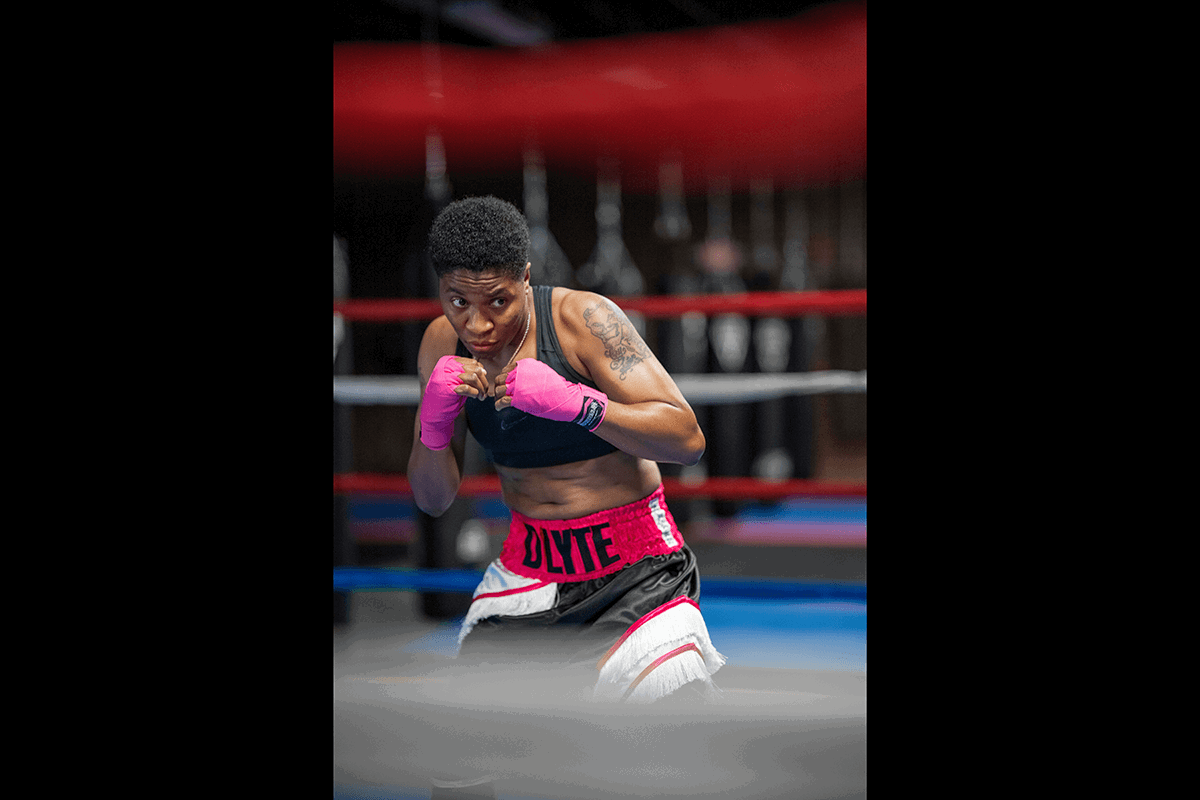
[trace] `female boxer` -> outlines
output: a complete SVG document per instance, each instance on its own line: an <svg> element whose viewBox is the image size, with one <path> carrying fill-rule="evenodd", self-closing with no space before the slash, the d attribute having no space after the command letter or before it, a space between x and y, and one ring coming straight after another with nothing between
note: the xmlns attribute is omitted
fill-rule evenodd
<svg viewBox="0 0 1200 800"><path fill-rule="evenodd" d="M525 218L511 203L492 197L475 197L449 204L434 221L428 243L444 313L427 327L418 354L422 394L407 473L419 508L437 517L452 504L461 483L465 433L470 430L499 475L503 499L512 515L509 535L478 587L460 632L460 658L552 663L586 677L590 697L602 701L647 704L671 695L705 697L716 690L710 677L725 661L712 645L698 605L700 583L695 557L684 542L664 498L658 462L696 464L705 450L705 439L693 411L674 382L618 307L597 293L530 284L529 233Z"/></svg>

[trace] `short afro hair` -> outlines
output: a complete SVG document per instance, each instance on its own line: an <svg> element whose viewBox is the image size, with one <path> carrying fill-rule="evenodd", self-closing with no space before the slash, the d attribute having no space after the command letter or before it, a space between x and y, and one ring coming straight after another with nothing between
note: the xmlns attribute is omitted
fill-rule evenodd
<svg viewBox="0 0 1200 800"><path fill-rule="evenodd" d="M491 268L518 280L523 277L525 265L529 262L530 236L527 221L521 212L510 202L491 196L466 198L447 205L435 218L429 236L429 255L438 278L458 269L478 273Z"/></svg>

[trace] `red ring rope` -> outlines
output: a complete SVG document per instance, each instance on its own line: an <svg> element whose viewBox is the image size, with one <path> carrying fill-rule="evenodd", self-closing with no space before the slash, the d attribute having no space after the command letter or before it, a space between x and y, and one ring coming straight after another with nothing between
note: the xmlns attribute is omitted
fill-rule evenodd
<svg viewBox="0 0 1200 800"><path fill-rule="evenodd" d="M663 484L669 498L705 498L729 500L774 500L797 496L866 497L866 483L856 483L794 479L782 481L765 481L753 478L733 477L716 477L697 482L684 482L676 478L663 478ZM334 494L359 494L370 493L411 494L411 486L406 476L366 473L334 474ZM497 475L464 476L458 495L495 495L500 493L500 481Z"/></svg>
<svg viewBox="0 0 1200 800"><path fill-rule="evenodd" d="M747 316L776 316L814 314L829 316L861 316L867 311L867 289L794 292L750 292L735 294L616 297L610 299L626 312L637 312L649 318L673 318L688 312L711 314L739 314ZM432 319L443 314L440 301L429 299L355 299L334 302L334 311L348 321L367 322L400 322Z"/></svg>

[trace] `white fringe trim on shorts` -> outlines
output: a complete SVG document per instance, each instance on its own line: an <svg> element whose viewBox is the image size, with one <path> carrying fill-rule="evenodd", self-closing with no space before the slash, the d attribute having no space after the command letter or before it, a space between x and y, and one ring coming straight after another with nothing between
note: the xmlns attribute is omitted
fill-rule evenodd
<svg viewBox="0 0 1200 800"><path fill-rule="evenodd" d="M553 608L558 599L558 588L556 584L533 578L524 577L510 571L497 559L490 564L473 595L474 599L460 628L458 642L460 648L466 636L481 619L493 616L514 616L541 612Z"/></svg>
<svg viewBox="0 0 1200 800"><path fill-rule="evenodd" d="M702 615L697 605L685 596L659 607L632 625L598 664L600 673L592 695L595 700L636 704L649 703L664 697L692 681L701 681L709 692L716 692L711 678L727 660L713 646Z"/></svg>

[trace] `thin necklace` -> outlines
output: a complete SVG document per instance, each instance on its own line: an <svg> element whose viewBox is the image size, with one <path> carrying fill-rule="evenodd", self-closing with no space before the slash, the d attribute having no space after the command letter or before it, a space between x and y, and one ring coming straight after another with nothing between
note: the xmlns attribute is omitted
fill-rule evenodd
<svg viewBox="0 0 1200 800"><path fill-rule="evenodd" d="M508 372L515 361L527 337L529 331L532 314L531 308L527 313L527 322L524 334L521 341L509 362L502 372Z"/></svg>

